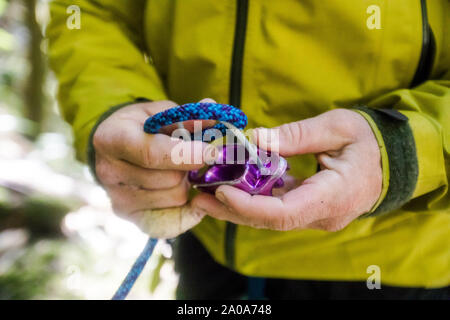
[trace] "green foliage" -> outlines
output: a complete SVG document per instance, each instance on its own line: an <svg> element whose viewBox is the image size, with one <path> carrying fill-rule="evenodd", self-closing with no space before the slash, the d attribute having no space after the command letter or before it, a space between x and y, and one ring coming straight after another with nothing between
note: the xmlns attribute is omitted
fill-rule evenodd
<svg viewBox="0 0 450 320"><path fill-rule="evenodd" d="M161 253L158 257L158 262L155 269L152 272L150 283L150 292L153 293L154 293L157 288L161 283L161 279L160 274L162 268L167 261L169 259L165 258Z"/></svg>
<svg viewBox="0 0 450 320"><path fill-rule="evenodd" d="M64 217L70 210L69 206L57 200L42 198L32 198L26 198L22 204L15 206L0 203L0 230L10 228L25 228L29 231L32 238L50 237L61 236L61 222Z"/></svg>
<svg viewBox="0 0 450 320"><path fill-rule="evenodd" d="M10 51L13 49L14 39L12 35L10 33L3 29L0 29L0 50L9 51Z"/></svg>
<svg viewBox="0 0 450 320"><path fill-rule="evenodd" d="M0 0L0 15L2 15L5 9L8 2L9 1L4 0Z"/></svg>
<svg viewBox="0 0 450 320"><path fill-rule="evenodd" d="M0 300L23 299L32 299L47 292L51 280L55 277L57 264L57 259L59 252L59 245L53 245L47 246L43 243L36 243L35 245L28 248L23 253L4 274L0 274Z"/></svg>

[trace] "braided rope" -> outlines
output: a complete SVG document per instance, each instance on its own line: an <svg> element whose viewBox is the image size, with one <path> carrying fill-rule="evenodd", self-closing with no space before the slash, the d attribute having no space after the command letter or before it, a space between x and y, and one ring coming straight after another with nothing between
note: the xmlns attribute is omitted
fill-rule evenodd
<svg viewBox="0 0 450 320"><path fill-rule="evenodd" d="M146 264L153 252L155 246L156 246L158 239L150 238L147 243L145 247L135 262L125 278L111 300L124 300L132 288L137 279L142 272Z"/></svg>
<svg viewBox="0 0 450 320"><path fill-rule="evenodd" d="M169 125L190 120L215 120L229 123L242 131L247 125L247 116L240 110L230 105L214 103L189 103L187 104L181 105L156 114L147 119L144 125L144 130L146 133L155 134L163 127ZM219 130L225 137L227 128L221 123L218 123L211 128ZM209 129L205 129L204 128L203 133Z"/></svg>

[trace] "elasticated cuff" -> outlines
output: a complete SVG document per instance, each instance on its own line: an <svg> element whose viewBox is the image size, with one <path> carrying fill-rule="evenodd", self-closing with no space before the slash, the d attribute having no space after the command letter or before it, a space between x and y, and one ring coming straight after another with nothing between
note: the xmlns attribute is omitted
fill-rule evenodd
<svg viewBox="0 0 450 320"><path fill-rule="evenodd" d="M415 191L418 178L418 164L415 141L408 119L404 114L392 109L372 109L362 106L353 108L363 112L371 118L381 134L382 138L388 158L389 176L389 180L388 187L383 199L376 209L370 213L370 216L380 215L392 211L401 207L411 199Z"/></svg>
<svg viewBox="0 0 450 320"><path fill-rule="evenodd" d="M133 101L126 102L112 107L100 116L90 132L87 149L87 164L93 177L98 184L102 184L101 183L96 174L95 166L96 162L95 149L93 143L93 138L96 131L99 125L111 115L115 112L122 108L133 104L145 102L149 102L153 101L146 98L139 97Z"/></svg>

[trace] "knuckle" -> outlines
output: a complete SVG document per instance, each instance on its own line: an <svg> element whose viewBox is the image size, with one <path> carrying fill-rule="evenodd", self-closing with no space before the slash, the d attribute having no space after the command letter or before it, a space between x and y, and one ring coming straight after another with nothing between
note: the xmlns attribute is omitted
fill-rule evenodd
<svg viewBox="0 0 450 320"><path fill-rule="evenodd" d="M142 157L144 164L148 165L146 166L158 167L160 162L159 159L159 154L158 150L157 150L151 146L149 146L143 150L142 151Z"/></svg>
<svg viewBox="0 0 450 320"><path fill-rule="evenodd" d="M359 116L356 112L344 109L336 109L330 112L333 112L333 121L330 123L333 127L333 131L340 134L342 136L352 138L356 138L359 134L359 129L360 121L356 118Z"/></svg>
<svg viewBox="0 0 450 320"><path fill-rule="evenodd" d="M150 114L155 114L175 106L178 105L174 102L169 100L158 100L160 101L151 102L147 105L149 108Z"/></svg>
<svg viewBox="0 0 450 320"><path fill-rule="evenodd" d="M356 116L357 118L359 114L353 111L341 108L338 108L331 111L334 115L334 119L335 119L337 124L344 124L343 127L345 127L345 124L349 122L349 119L352 119L350 120L352 123Z"/></svg>
<svg viewBox="0 0 450 320"><path fill-rule="evenodd" d="M109 174L109 173L105 165L99 164L101 165L96 165L96 172L95 172L99 180L104 184L110 183L109 182L109 178L108 180Z"/></svg>
<svg viewBox="0 0 450 320"><path fill-rule="evenodd" d="M333 110L330 112L334 113L334 116L341 120L346 119L347 119L349 114L351 111L342 108L338 108Z"/></svg>
<svg viewBox="0 0 450 320"><path fill-rule="evenodd" d="M113 177L113 171L110 165L105 161L99 160L101 161L96 161L96 164L95 173L102 184L106 184L107 185L112 183Z"/></svg>
<svg viewBox="0 0 450 320"><path fill-rule="evenodd" d="M177 106L176 105L176 103L170 100L163 100L161 101L160 101L162 105L163 105L167 107Z"/></svg>
<svg viewBox="0 0 450 320"><path fill-rule="evenodd" d="M105 132L99 127L94 134L92 141L94 149L97 152L102 151L106 149L108 145L108 141L107 141Z"/></svg>
<svg viewBox="0 0 450 320"><path fill-rule="evenodd" d="M283 124L280 128L280 130L283 136L283 138L287 140L287 141L298 142L300 141L302 137L302 133L304 125L300 122L291 122L293 123Z"/></svg>

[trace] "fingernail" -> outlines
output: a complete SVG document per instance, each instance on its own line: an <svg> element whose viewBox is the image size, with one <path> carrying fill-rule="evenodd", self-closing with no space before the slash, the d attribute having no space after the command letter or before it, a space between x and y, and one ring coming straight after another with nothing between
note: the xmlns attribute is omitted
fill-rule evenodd
<svg viewBox="0 0 450 320"><path fill-rule="evenodd" d="M226 204L226 198L223 192L219 191L215 193L215 195L218 200L225 204Z"/></svg>
<svg viewBox="0 0 450 320"><path fill-rule="evenodd" d="M198 207L194 209L194 211L197 215L197 216L201 217L207 215L208 213L205 209Z"/></svg>

